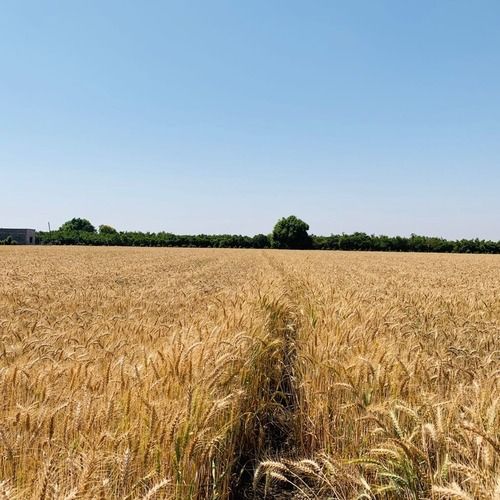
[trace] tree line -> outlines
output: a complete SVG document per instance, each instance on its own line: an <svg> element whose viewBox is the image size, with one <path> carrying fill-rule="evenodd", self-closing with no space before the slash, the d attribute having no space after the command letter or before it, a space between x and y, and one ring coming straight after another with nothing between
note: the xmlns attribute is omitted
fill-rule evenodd
<svg viewBox="0 0 500 500"><path fill-rule="evenodd" d="M37 233L37 243L44 245L84 245L107 246L164 247L235 248L255 248L259 249L270 248L296 249L340 250L420 252L463 253L500 253L500 241L492 241L475 239L448 240L443 238L423 236L413 234L409 237L378 235L371 235L361 232L349 234L332 234L328 236L308 235L309 225L295 216L279 219L271 234L259 234L252 236L226 234L212 235L205 234L191 235L179 235L167 232L153 232L119 231L108 225L102 225L96 228L86 219L75 218L65 223L56 231Z"/></svg>

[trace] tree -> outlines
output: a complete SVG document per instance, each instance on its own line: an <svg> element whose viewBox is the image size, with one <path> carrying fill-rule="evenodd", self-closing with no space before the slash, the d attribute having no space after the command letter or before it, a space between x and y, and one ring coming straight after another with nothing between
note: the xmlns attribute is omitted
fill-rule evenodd
<svg viewBox="0 0 500 500"><path fill-rule="evenodd" d="M286 218L283 218L278 221L274 227L272 235L272 244L273 248L292 249L304 249L311 248L312 241L310 236L308 235L309 225L303 221L292 215Z"/></svg>
<svg viewBox="0 0 500 500"><path fill-rule="evenodd" d="M99 233L102 234L117 234L117 230L111 226L109 225L104 224L99 226Z"/></svg>
<svg viewBox="0 0 500 500"><path fill-rule="evenodd" d="M59 229L59 231L80 231L84 232L95 233L96 231L95 227L87 219L79 218L74 218L69 221L65 222Z"/></svg>
<svg viewBox="0 0 500 500"><path fill-rule="evenodd" d="M269 248L270 244L268 236L263 234L256 234L251 240L251 247L254 248Z"/></svg>

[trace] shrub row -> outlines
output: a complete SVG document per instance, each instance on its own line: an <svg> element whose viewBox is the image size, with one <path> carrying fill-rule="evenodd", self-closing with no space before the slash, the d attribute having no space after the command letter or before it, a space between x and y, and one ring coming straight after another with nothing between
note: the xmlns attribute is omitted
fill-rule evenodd
<svg viewBox="0 0 500 500"><path fill-rule="evenodd" d="M102 233L82 231L69 231L60 230L49 232L37 232L37 243L44 245L80 245L113 246L161 247L242 248L273 248L272 239L269 235L259 234L254 236L230 235L226 234L218 235L176 235L171 233L129 232ZM442 238L413 235L409 237L376 235L358 233L323 236L311 235L313 249L324 250L400 251L424 252L459 253L500 253L500 242L476 239L470 240L447 240Z"/></svg>

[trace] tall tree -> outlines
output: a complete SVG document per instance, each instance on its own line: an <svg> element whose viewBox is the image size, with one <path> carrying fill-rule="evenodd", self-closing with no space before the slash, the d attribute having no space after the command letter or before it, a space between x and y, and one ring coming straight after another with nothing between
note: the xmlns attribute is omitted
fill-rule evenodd
<svg viewBox="0 0 500 500"><path fill-rule="evenodd" d="M309 230L309 225L305 222L293 215L285 218L281 218L274 227L272 235L272 245L274 248L293 249L304 249L311 248L312 241L307 231Z"/></svg>
<svg viewBox="0 0 500 500"><path fill-rule="evenodd" d="M65 222L59 229L61 231L80 231L84 232L95 233L96 231L95 227L91 223L91 222L86 219L80 218L74 218L69 221Z"/></svg>
<svg viewBox="0 0 500 500"><path fill-rule="evenodd" d="M117 230L113 227L109 225L103 224L99 226L99 233L102 234L117 234Z"/></svg>

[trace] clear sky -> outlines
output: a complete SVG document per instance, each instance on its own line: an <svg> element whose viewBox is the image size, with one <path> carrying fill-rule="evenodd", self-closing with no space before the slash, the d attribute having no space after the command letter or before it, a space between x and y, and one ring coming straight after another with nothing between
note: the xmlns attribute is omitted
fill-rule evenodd
<svg viewBox="0 0 500 500"><path fill-rule="evenodd" d="M500 239L500 1L489 1L296 1L286 0L216 1L39 1L9 0L1 3L0 22L0 226L46 228L48 220L54 228L71 217L87 217L95 224L108 223L120 230L169 231L179 233L268 233L278 217L294 214L306 220L315 234L361 231L379 234L419 234Z"/></svg>

